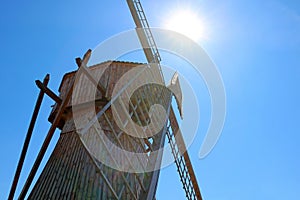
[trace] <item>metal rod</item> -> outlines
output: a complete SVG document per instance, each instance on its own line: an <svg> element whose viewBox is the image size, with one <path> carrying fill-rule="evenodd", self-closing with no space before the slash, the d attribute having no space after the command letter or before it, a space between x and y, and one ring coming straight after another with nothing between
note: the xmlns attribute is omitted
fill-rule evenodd
<svg viewBox="0 0 300 200"><path fill-rule="evenodd" d="M42 91L45 93L58 104L61 104L62 101L60 97L59 97L44 84L39 80L34 81L36 82L36 84L41 90Z"/></svg>
<svg viewBox="0 0 300 200"><path fill-rule="evenodd" d="M44 92L41 90L40 90L34 109L29 126L27 132L23 146L19 160L15 174L12 184L8 199L8 200L12 200L14 197L15 191L19 180L20 174L22 170L23 165L26 155L31 138L32 134L35 124L41 105L44 96ZM44 79L43 81L43 85L47 86L47 85L49 81L49 74L47 74Z"/></svg>
<svg viewBox="0 0 300 200"><path fill-rule="evenodd" d="M63 100L55 117L54 121L51 126L46 137L37 157L28 177L22 190L20 194L19 199L24 199L27 193L36 173L44 156L47 149L55 131L59 123L63 113L72 95L74 82L73 82L66 96ZM91 51L92 50L88 50L84 56L83 60L82 65L85 65L90 57Z"/></svg>

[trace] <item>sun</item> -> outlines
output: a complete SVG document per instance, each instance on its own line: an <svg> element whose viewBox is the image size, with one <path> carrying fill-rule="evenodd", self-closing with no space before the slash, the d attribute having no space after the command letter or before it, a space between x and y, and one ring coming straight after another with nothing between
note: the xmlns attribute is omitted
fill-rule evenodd
<svg viewBox="0 0 300 200"><path fill-rule="evenodd" d="M183 10L178 10L173 12L167 17L164 23L164 28L178 32L184 35L197 42L202 39L206 38L205 32L205 28L204 23L196 13L191 10L185 9L186 10L181 9Z"/></svg>

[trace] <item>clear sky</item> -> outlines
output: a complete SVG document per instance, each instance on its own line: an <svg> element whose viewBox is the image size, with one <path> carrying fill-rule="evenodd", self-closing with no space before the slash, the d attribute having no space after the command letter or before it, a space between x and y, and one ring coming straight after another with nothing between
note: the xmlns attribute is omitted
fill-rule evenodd
<svg viewBox="0 0 300 200"><path fill-rule="evenodd" d="M227 98L227 115L222 135L212 152L206 158L199 160L198 154L209 120L209 105L199 105L203 110L202 119L196 139L189 149L191 159L204 199L214 200L299 199L300 177L299 145L300 138L298 125L300 121L300 96L299 92L300 74L300 2L287 0L244 1L232 0L204 0L170 1L146 0L142 3L150 24L154 27L164 27L163 21L178 8L190 8L202 18L205 36L197 41L206 51L218 67L225 85ZM0 142L0 199L7 198L33 108L39 91L35 85L34 80L38 79L42 80L47 72L51 75L49 87L57 92L63 74L77 68L73 58L83 55L88 48L93 49L102 41L116 34L135 27L125 0L95 1L9 1L1 2L0 25L1 29L0 50L2 69L0 74L1 100L1 128L2 132ZM17 191L19 193L49 127L47 120L53 102L47 98L42 106ZM161 170L157 199L184 199L185 196L174 165ZM46 157L48 157L59 135L57 132Z"/></svg>

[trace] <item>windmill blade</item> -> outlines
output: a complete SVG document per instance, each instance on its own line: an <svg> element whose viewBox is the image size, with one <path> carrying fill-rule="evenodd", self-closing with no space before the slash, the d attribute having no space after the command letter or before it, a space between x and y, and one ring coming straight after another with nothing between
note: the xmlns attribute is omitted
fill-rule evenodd
<svg viewBox="0 0 300 200"><path fill-rule="evenodd" d="M200 190L190 161L178 123L172 107L170 108L169 118L170 124L166 132L170 144L177 168L178 172L188 199L197 199L202 200ZM153 36L145 15L143 9L139 0L126 0L133 18L136 25L136 31L144 51L145 55L147 59L148 63L154 63L159 71L161 76L162 83L164 83L163 75L161 69L160 63L161 59ZM182 118L182 97L180 85L178 79L178 75L179 74L175 73L168 88L170 89L175 97L179 110L181 116ZM158 176L152 177L157 183Z"/></svg>
<svg viewBox="0 0 300 200"><path fill-rule="evenodd" d="M160 64L161 58L158 50L153 36L145 14L141 4L139 0L126 0L133 18L136 25L136 31L142 46L144 53L149 64L153 63L157 64L153 67L157 67L159 71L161 80L159 81L162 83L164 82Z"/></svg>
<svg viewBox="0 0 300 200"><path fill-rule="evenodd" d="M175 163L184 189L186 194L187 199L195 199L202 200L201 192L200 191L196 178L190 159L184 142L183 137L176 118L176 117L172 107L170 110L169 117L170 125L168 126L167 135L171 149L173 155L175 159Z"/></svg>

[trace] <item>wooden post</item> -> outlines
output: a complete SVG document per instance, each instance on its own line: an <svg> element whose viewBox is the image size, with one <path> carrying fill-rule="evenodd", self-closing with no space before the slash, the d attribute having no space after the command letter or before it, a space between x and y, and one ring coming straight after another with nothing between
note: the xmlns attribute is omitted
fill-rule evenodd
<svg viewBox="0 0 300 200"><path fill-rule="evenodd" d="M35 106L33 114L31 119L30 124L28 128L26 136L21 153L17 167L13 181L9 195L8 200L12 200L14 197L15 192L19 179L20 175L23 165L28 148L31 138L32 134L35 124L40 108L44 96L44 92L41 90L40 90ZM44 79L42 84L47 86L47 85L49 81L49 74L47 74Z"/></svg>
<svg viewBox="0 0 300 200"><path fill-rule="evenodd" d="M34 178L47 149L55 131L60 121L62 115L72 95L74 82L73 82L71 87L68 92L65 98L62 102L60 106L53 122L50 128L42 146L37 157L28 177L22 190L20 194L19 199L24 199ZM91 50L88 50L84 56L83 60L82 65L86 65L91 54Z"/></svg>

